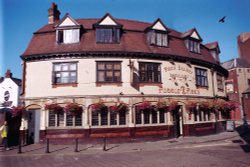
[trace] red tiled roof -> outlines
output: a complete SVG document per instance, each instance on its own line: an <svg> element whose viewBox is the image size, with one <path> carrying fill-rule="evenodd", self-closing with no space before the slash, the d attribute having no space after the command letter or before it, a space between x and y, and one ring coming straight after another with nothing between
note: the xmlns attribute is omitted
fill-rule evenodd
<svg viewBox="0 0 250 167"><path fill-rule="evenodd" d="M214 49L218 47L218 45L219 47L218 42L211 42L213 43L208 43L204 45L209 49Z"/></svg>
<svg viewBox="0 0 250 167"><path fill-rule="evenodd" d="M60 45L56 43L56 33L54 28L57 23L53 25L48 24L42 27L42 28L35 32L30 42L28 47L24 53L23 53L22 57L26 57L39 54L63 53L78 52L110 52L114 51L121 52L136 52L158 54L175 55L179 56L186 57L203 60L214 64L218 64L212 57L207 48L201 45L201 53L199 54L189 52L185 45L183 38L183 34L175 30L169 29L169 47L160 47L148 45L147 38L145 30L153 24L143 22L121 19L116 19L117 23L123 25L124 32L121 37L121 40L119 44L102 44L96 43L95 31L93 28L93 24L97 23L101 19L75 19L86 31L81 36L80 43L76 44L60 44ZM192 29L193 31L196 29Z"/></svg>

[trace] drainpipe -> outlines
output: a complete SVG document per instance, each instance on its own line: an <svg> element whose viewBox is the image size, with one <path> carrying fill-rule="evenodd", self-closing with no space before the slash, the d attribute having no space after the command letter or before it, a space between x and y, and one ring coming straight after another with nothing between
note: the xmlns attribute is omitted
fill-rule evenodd
<svg viewBox="0 0 250 167"><path fill-rule="evenodd" d="M214 68L211 68L212 82L212 86L213 96L213 100L216 100L217 96L216 97L215 92L214 79ZM216 110L215 113L215 133L217 133L217 121Z"/></svg>

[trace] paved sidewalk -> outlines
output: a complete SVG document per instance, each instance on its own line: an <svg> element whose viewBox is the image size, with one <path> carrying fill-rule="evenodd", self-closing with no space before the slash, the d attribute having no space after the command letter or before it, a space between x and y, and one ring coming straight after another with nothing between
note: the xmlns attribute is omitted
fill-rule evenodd
<svg viewBox="0 0 250 167"><path fill-rule="evenodd" d="M244 131L236 132L238 131L230 132L224 132L212 135L195 137L195 136L186 137L182 137L174 139L170 139L154 141L146 141L142 142L142 141L137 142L121 143L109 144L109 140L107 139L106 151L103 151L103 143L95 144L79 144L78 148L78 152L74 152L75 145L71 145L67 144L66 145L58 144L50 144L50 153L45 153L46 148L46 144L34 144L22 147L22 153L18 155L18 147L15 147L8 151L3 150L3 148L0 148L0 156L22 156L45 155L49 155L82 154L93 154L116 153L129 152L144 151L165 150L179 148L185 148L193 146L197 147L201 145L222 144L232 143L237 142L241 144L245 144L245 145L249 144L248 139L250 142L250 130L242 132Z"/></svg>

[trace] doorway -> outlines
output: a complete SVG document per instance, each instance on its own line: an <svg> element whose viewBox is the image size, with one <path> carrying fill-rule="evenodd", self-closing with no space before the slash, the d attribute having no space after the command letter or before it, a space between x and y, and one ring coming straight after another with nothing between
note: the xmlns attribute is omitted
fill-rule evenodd
<svg viewBox="0 0 250 167"><path fill-rule="evenodd" d="M182 108L183 107L179 106L173 111L173 116L174 132L174 137L177 138L181 136L182 136L183 132L182 127L183 123L182 125Z"/></svg>
<svg viewBox="0 0 250 167"><path fill-rule="evenodd" d="M31 109L29 110L28 111L28 128L27 139L27 143L30 144L39 143L40 133L40 109Z"/></svg>

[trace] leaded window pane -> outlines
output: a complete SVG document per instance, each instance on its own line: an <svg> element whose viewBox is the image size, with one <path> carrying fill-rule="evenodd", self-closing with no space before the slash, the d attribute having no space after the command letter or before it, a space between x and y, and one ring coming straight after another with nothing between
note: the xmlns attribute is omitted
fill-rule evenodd
<svg viewBox="0 0 250 167"><path fill-rule="evenodd" d="M75 126L82 126L82 113L80 114L75 115Z"/></svg>
<svg viewBox="0 0 250 167"><path fill-rule="evenodd" d="M53 111L49 111L49 125L47 126L52 127L56 126L55 125L56 116L54 112Z"/></svg>
<svg viewBox="0 0 250 167"><path fill-rule="evenodd" d="M110 125L117 125L117 113L113 112L110 112Z"/></svg>
<svg viewBox="0 0 250 167"><path fill-rule="evenodd" d="M98 126L99 125L99 121L98 112L96 111L92 111L92 126Z"/></svg>
<svg viewBox="0 0 250 167"><path fill-rule="evenodd" d="M159 112L160 116L160 123L165 123L165 111L164 110L160 110Z"/></svg>
<svg viewBox="0 0 250 167"><path fill-rule="evenodd" d="M75 63L56 63L55 65L54 63L53 79L53 83L76 83L77 81L77 64Z"/></svg>
<svg viewBox="0 0 250 167"><path fill-rule="evenodd" d="M157 119L158 121L157 116L157 111L154 110L151 112L152 116L152 124L157 124L158 123Z"/></svg>
<svg viewBox="0 0 250 167"><path fill-rule="evenodd" d="M120 112L119 115L119 124L122 125L126 125L126 112Z"/></svg>
<svg viewBox="0 0 250 167"><path fill-rule="evenodd" d="M144 124L149 124L150 122L150 112L148 110L144 110L143 112L144 120Z"/></svg>
<svg viewBox="0 0 250 167"><path fill-rule="evenodd" d="M154 82L158 83L161 82L161 71L160 64L158 63L146 63L143 62L139 63L139 67L140 81L143 82L151 82L155 83Z"/></svg>
<svg viewBox="0 0 250 167"><path fill-rule="evenodd" d="M141 113L143 112L139 111L136 111L136 124L142 124L142 120Z"/></svg>
<svg viewBox="0 0 250 167"><path fill-rule="evenodd" d="M121 80L121 63L119 62L97 62L97 82L120 82Z"/></svg>

